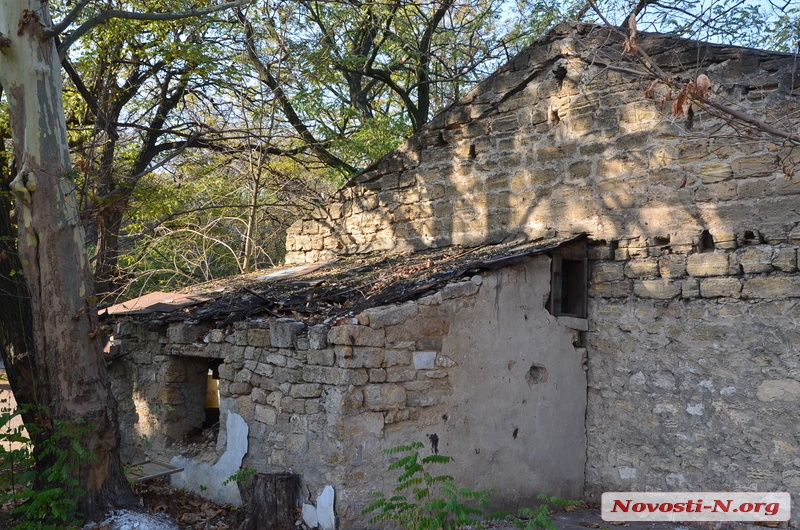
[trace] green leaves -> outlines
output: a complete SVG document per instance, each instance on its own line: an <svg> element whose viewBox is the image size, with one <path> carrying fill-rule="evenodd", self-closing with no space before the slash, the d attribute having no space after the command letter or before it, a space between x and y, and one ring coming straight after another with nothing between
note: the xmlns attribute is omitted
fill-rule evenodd
<svg viewBox="0 0 800 530"><path fill-rule="evenodd" d="M376 499L363 510L362 514L378 513L370 519L370 524L392 521L409 530L427 530L456 529L468 525L480 525L486 521L506 519L517 528L524 530L544 529L557 530L549 518L550 505L565 507L581 505L582 501L566 500L542 494L537 497L541 504L534 509L522 508L516 517L509 518L509 512L486 513L493 490L476 490L455 484L453 476L447 475L435 475L427 470L432 465L446 465L454 460L449 456L434 454L420 458L419 452L424 446L420 441L383 450L386 455L404 455L387 466L390 471L403 470L397 478L393 496L388 498L381 492L369 493Z"/></svg>
<svg viewBox="0 0 800 530"><path fill-rule="evenodd" d="M36 438L41 438L38 457L46 466L34 464L32 443L23 426L11 427L10 423L23 413L20 409L12 413L7 412L0 414L0 441L16 448L8 450L0 446L0 476L5 484L12 487L0 494L0 504L14 506L10 513L24 517L13 530L42 530L72 528L80 521L75 498L84 493L73 474L74 470L83 463L91 462L97 457L83 447L82 442L91 431L91 427L81 420L74 423L56 422L48 438L37 435L38 429L34 424L29 426Z"/></svg>
<svg viewBox="0 0 800 530"><path fill-rule="evenodd" d="M366 514L380 512L370 520L370 524L388 521L393 521L408 529L419 530L456 528L481 521L484 514L483 509L487 507L491 490L476 491L469 488L455 486L453 477L449 475L435 475L429 472L426 466L446 464L453 461L452 457L435 454L420 458L418 450L425 446L420 441L383 450L384 454L393 455L408 453L389 465L388 470L403 470L396 480L397 485L394 489L395 496L387 498L380 492L370 494L378 499L365 508L362 513ZM411 492L410 499L405 492Z"/></svg>

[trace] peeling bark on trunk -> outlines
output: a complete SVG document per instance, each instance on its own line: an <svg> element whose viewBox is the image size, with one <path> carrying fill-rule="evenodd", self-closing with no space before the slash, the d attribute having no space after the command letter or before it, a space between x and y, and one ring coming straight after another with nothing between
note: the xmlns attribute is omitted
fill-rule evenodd
<svg viewBox="0 0 800 530"><path fill-rule="evenodd" d="M0 324L0 345L7 375L10 383L15 390L15 398L18 405L32 405L36 403L35 394L37 390L36 375L30 354L33 350L33 335L30 297L22 275L16 274L22 267L15 243L16 239L15 229L11 221L12 203L6 195L0 195ZM33 421L33 413L28 413L23 418L25 422Z"/></svg>
<svg viewBox="0 0 800 530"><path fill-rule="evenodd" d="M118 451L119 439L116 423L116 409L97 335L97 315L93 301L93 281L75 197L75 184L72 178L62 102L60 63L53 39L40 38L42 27L50 24L47 5L38 0L4 0L0 5L0 81L5 90L12 128L13 148L17 170L10 185L15 194L19 253L29 292L32 321L33 348L30 354L37 391L34 398L37 404L48 408L37 423L46 430L56 421L73 423L82 418L91 428L91 433L80 443L97 456L96 460L77 469L75 477L86 493L78 499L79 510L90 519L101 516L110 509L132 504L133 496L123 473Z"/></svg>

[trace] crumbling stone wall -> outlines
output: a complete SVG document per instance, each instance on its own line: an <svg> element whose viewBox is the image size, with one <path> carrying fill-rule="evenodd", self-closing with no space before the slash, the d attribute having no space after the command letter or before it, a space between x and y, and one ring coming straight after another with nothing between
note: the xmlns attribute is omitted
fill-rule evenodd
<svg viewBox="0 0 800 530"><path fill-rule="evenodd" d="M796 405L800 397L798 321L800 317L800 281L797 257L798 241L787 238L764 245L758 233L745 231L705 252L673 253L657 240L635 239L618 246L600 244L592 249L590 298L589 371L587 494L596 501L603 491L795 491L800 485L800 444L797 437Z"/></svg>
<svg viewBox="0 0 800 530"><path fill-rule="evenodd" d="M115 341L126 354L113 362L116 395L133 388L133 402L122 396L120 420L126 455L141 454L166 460L187 450L180 437L191 424L183 419L190 380L164 377L184 360L225 359L219 368L222 421L216 454L196 455L209 463L226 447L225 416L229 411L241 415L249 427L249 444L243 467L269 472L292 470L301 476L306 500L313 500L326 484L336 489L337 511L343 528L365 526L360 511L371 501L370 491L391 492L395 477L386 472L390 459L381 450L438 435L440 451L457 459L446 471L474 489L496 488L497 507L529 506L542 491L567 497L581 496L584 483L586 383L581 331L587 324L579 319L556 320L543 307L549 288L549 257L538 256L523 264L453 284L414 302L370 309L354 317L327 324L308 325L288 319L243 321L228 329L204 329L196 323L175 322L162 332L147 331L147 324L120 323ZM139 444L142 433L148 435L149 447ZM491 473L475 474L474 469L492 469Z"/></svg>
<svg viewBox="0 0 800 530"><path fill-rule="evenodd" d="M797 325L800 284L797 273L799 186L785 178L795 164L787 148L766 138L731 134L721 119L695 106L692 120L672 117L665 87L642 82L616 36L594 26L562 25L430 123L417 136L344 187L326 208L293 225L287 237L287 262L302 263L373 250L401 251L454 244L472 245L586 232L592 241L588 331L549 316L543 308L549 289L549 265L546 258L451 286L433 297L356 316L354 321L309 327L294 321L242 322L230 330L202 330L190 324L173 324L166 335L128 324L120 338L129 355L115 362L117 396L133 395L121 405L126 447L134 447L138 435L152 433L154 450L169 451L187 425L187 416L154 414L153 402L179 409L195 398L174 389L193 368L168 368L180 358L220 358L222 409L239 413L250 425L250 451L245 464L266 471L293 468L304 477L309 499L326 483L338 487L337 508L345 521L356 521L367 491L384 487L381 449L435 432L462 463L455 473L479 479L475 487L491 487L495 479L524 505L535 489L574 498L577 483L595 500L603 490L795 490L800 483L800 454L793 411L800 396ZM799 109L792 56L643 35L639 43L668 72L688 79L701 71L711 78L715 100L791 130ZM574 448L558 458L566 439L589 443L583 457ZM548 384L527 376L540 364L551 373ZM574 419L569 436L553 434ZM556 380L567 393L550 394ZM580 366L586 356L588 384ZM491 470L476 477L472 468Z"/></svg>
<svg viewBox="0 0 800 530"><path fill-rule="evenodd" d="M757 230L770 242L800 235L794 213L800 186L784 177L796 164L789 147L760 134L744 135L751 127L728 128L723 119L694 104L692 119L673 116L670 99L676 92L635 74L644 68L622 53L622 42L613 31L589 25L561 25L469 93L450 110L439 115L400 148L351 181L326 206L290 228L287 237L287 263L323 261L336 255L379 250L402 251L455 244L476 245L512 239L531 239L584 232L597 241L666 237L673 247L692 247L698 234L708 229L717 241L732 242L735 233ZM713 100L791 131L797 129L800 77L793 56L642 34L638 43L669 74L685 80L705 72L712 81Z"/></svg>
<svg viewBox="0 0 800 530"><path fill-rule="evenodd" d="M622 54L620 37L596 26L563 25L509 63L396 151L347 184L326 207L292 226L287 237L287 261L301 263L378 249L402 251L455 244L474 245L585 232L593 242L587 347L589 370L586 493L595 500L603 490L762 490L795 491L800 483L800 448L793 410L800 395L797 325L800 282L797 272L799 185L790 178L798 161L786 144L749 128L729 129L724 118L694 104L691 118L673 116L669 88L638 76L641 66ZM792 56L641 34L639 44L667 73L686 80L704 72L711 79L713 100L792 132L798 130L800 76Z"/></svg>

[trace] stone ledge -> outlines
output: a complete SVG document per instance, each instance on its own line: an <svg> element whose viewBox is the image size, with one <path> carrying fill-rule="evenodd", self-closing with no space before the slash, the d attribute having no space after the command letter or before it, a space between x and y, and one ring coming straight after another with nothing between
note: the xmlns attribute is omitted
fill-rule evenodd
<svg viewBox="0 0 800 530"><path fill-rule="evenodd" d="M567 316L556 316L556 321L561 325L568 328L580 331L589 331L589 323L588 319L583 318L579 318Z"/></svg>

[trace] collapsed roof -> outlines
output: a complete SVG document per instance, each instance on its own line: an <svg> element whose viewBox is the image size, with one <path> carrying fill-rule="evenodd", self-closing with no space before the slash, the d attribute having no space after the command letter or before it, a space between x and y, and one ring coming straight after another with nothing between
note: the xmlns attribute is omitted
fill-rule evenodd
<svg viewBox="0 0 800 530"><path fill-rule="evenodd" d="M566 244L586 238L581 234L566 238L545 240L526 243L507 243L468 248L456 246L402 254L373 253L364 255L346 256L330 262L261 271L191 287L177 293L153 293L108 308L101 312L101 318L110 316L147 320L156 325L179 321L210 323L219 328L250 318L263 316L284 317L314 323L357 314L368 308L398 303L423 297L458 279L524 262L530 257L554 250Z"/></svg>

